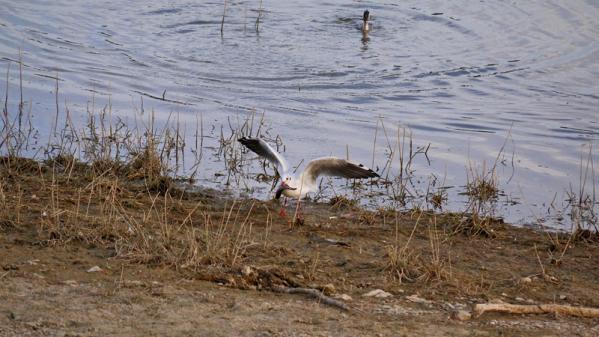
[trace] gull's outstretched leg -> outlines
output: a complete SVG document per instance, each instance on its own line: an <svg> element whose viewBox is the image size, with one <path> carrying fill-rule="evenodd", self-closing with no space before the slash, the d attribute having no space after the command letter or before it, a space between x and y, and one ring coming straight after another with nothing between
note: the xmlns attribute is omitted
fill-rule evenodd
<svg viewBox="0 0 599 337"><path fill-rule="evenodd" d="M287 217L287 214L285 209L287 205L287 197L284 197L283 204L281 207L279 212L279 216L284 218Z"/></svg>
<svg viewBox="0 0 599 337"><path fill-rule="evenodd" d="M296 201L298 202L295 214L294 220L297 221L303 221L302 208L302 201L300 200Z"/></svg>

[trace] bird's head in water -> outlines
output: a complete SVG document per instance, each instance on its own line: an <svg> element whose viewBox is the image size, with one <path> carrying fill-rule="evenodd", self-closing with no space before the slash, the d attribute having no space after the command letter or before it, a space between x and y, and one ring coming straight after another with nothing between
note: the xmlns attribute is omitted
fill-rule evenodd
<svg viewBox="0 0 599 337"><path fill-rule="evenodd" d="M363 24L361 29L364 34L367 34L370 30L370 14L368 10L365 10L363 14Z"/></svg>
<svg viewBox="0 0 599 337"><path fill-rule="evenodd" d="M286 190L295 190L298 188L290 186L291 180L292 180L291 177L287 176L288 177L283 177L276 191L275 198L278 199L281 197L282 193Z"/></svg>
<svg viewBox="0 0 599 337"><path fill-rule="evenodd" d="M363 21L365 22L369 21L370 15L369 11L367 10L365 10L363 14Z"/></svg>

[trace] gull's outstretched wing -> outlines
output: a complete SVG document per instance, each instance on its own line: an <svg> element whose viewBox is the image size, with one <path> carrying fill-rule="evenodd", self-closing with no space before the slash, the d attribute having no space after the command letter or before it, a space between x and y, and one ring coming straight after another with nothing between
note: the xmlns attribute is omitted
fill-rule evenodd
<svg viewBox="0 0 599 337"><path fill-rule="evenodd" d="M243 137L237 140L243 145L260 156L265 158L275 165L279 175L283 175L288 171L289 167L284 157L271 147L268 143L263 140L259 138L251 138Z"/></svg>
<svg viewBox="0 0 599 337"><path fill-rule="evenodd" d="M310 183L314 183L319 175L335 176L347 178L364 178L379 177L379 175L371 169L361 164L350 162L346 160L333 157L325 157L312 160L306 167L304 171L304 176Z"/></svg>

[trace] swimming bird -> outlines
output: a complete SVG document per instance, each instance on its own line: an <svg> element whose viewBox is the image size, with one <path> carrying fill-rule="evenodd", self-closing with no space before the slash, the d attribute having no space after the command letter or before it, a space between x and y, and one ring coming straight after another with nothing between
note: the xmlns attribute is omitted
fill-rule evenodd
<svg viewBox="0 0 599 337"><path fill-rule="evenodd" d="M334 157L325 157L314 159L307 164L303 172L296 175L290 169L290 167L284 157L275 150L265 141L259 138L251 138L243 137L237 140L243 145L252 151L268 160L275 165L277 171L281 177L281 181L277 187L275 195L277 200L283 195L292 198L304 198L306 194L318 191L317 178L320 176L334 176L353 179L379 177L379 175L371 169L361 164Z"/></svg>
<svg viewBox="0 0 599 337"><path fill-rule="evenodd" d="M368 32L372 29L372 25L369 20L370 20L370 14L368 10L365 10L363 14L363 24L361 29L363 33L367 33Z"/></svg>

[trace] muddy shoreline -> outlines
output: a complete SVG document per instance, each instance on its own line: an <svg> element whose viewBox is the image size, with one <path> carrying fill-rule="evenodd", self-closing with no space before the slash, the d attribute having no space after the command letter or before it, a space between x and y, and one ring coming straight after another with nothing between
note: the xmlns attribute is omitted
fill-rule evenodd
<svg viewBox="0 0 599 337"><path fill-rule="evenodd" d="M306 203L302 223L292 223L293 205L288 210L289 218L279 217L279 202L247 199L231 200L209 192L188 192L165 177L132 176L130 171L107 166L97 167L64 160L41 163L19 158L3 158L0 165L0 336L193 335L300 336L387 336L419 334L445 336L487 335L570 335L591 336L599 334L599 319L551 315L516 315L487 313L466 319L455 316L461 312L470 312L476 303L501 302L519 304L564 304L599 308L599 245L594 234L574 236L515 227L496 220L455 213L435 213L415 209L401 212L392 209L364 210L340 199L332 203ZM274 287L315 289L349 306L347 312L300 294L274 293ZM378 296L363 296L379 288Z"/></svg>

